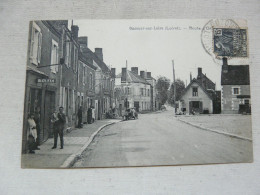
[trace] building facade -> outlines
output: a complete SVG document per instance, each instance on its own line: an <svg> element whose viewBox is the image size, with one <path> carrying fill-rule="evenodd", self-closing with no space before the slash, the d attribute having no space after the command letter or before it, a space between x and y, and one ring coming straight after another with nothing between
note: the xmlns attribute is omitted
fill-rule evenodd
<svg viewBox="0 0 260 195"><path fill-rule="evenodd" d="M28 47L27 58L26 81L25 92L24 113L23 136L22 151L25 152L28 135L28 128L27 119L29 114L33 114L38 117L38 121L39 125L38 130L40 132L38 136L40 143L46 140L53 135L52 126L50 120L51 113L58 107L59 103L59 96L58 92L60 75L59 74L60 70L60 66L48 66L60 63L60 50L59 52L60 45L61 33L55 29L51 22L47 21L31 21L29 27L29 34Z"/></svg>
<svg viewBox="0 0 260 195"><path fill-rule="evenodd" d="M151 111L152 106L151 101L151 84L145 80L143 76L144 76L142 72L138 76L138 68L136 67L132 67L132 71L128 71L126 68L122 68L122 72L116 76L116 79L115 83L117 91L119 91L121 95L121 101L117 103L117 107L119 111L119 113L121 113L127 108L131 108L135 107L138 112L149 111Z"/></svg>
<svg viewBox="0 0 260 195"><path fill-rule="evenodd" d="M182 95L179 102L180 102L180 107L179 105L180 110L185 111L190 114L193 112L197 113L201 113L205 112L209 113L213 113L213 102L212 98L208 92L202 86L196 79L193 79L191 83L185 88L185 90Z"/></svg>
<svg viewBox="0 0 260 195"><path fill-rule="evenodd" d="M197 78L192 79L190 83L185 89L180 98L179 105L178 103L179 109L179 111L185 112L189 114L196 113L207 113L211 114L216 113L220 113L220 101L219 92L215 90L215 83L210 80L206 75L202 73L202 68L198 68L198 73Z"/></svg>
<svg viewBox="0 0 260 195"><path fill-rule="evenodd" d="M228 65L227 60L226 58L223 58L223 61L221 77L221 87L222 85L221 94L221 101L222 113L227 114L250 113L251 113L251 107L250 88L249 69L249 65Z"/></svg>

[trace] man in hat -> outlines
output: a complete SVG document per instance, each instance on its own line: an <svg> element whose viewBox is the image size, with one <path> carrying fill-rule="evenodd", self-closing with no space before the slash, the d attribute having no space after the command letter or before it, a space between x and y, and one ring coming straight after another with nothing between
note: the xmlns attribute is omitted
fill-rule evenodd
<svg viewBox="0 0 260 195"><path fill-rule="evenodd" d="M54 139L54 146L51 148L53 149L57 148L57 140L59 134L60 140L60 149L63 149L64 144L63 135L63 131L65 126L66 120L65 114L63 112L63 107L60 107L59 110L59 112L57 113L54 112L52 116L53 127Z"/></svg>

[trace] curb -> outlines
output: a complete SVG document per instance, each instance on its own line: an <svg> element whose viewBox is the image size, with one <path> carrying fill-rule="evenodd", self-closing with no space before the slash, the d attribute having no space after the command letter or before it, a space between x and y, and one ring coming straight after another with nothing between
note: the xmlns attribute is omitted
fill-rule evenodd
<svg viewBox="0 0 260 195"><path fill-rule="evenodd" d="M72 166L81 155L83 153L93 140L99 131L100 131L104 128L108 126L116 123L121 122L121 119L120 121L109 123L102 126L98 128L98 130L93 133L88 140L81 148L78 152L75 153L70 155L60 167L61 168L68 168Z"/></svg>
<svg viewBox="0 0 260 195"><path fill-rule="evenodd" d="M208 131L215 132L215 133L222 134L228 136L233 137L244 140L249 141L253 142L252 141L252 139L240 136L233 134L227 133L219 130L215 130L208 128L202 127L198 125L193 124L189 122L182 120L178 118L176 119L178 120L185 123L197 128Z"/></svg>

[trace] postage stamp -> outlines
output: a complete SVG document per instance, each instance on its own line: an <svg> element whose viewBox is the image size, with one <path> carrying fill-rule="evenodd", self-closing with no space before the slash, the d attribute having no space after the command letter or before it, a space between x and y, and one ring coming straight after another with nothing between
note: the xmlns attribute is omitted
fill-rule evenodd
<svg viewBox="0 0 260 195"><path fill-rule="evenodd" d="M225 28L213 28L213 43L214 41L213 50L214 54L215 52L216 57L248 57L247 36L247 29L243 29Z"/></svg>

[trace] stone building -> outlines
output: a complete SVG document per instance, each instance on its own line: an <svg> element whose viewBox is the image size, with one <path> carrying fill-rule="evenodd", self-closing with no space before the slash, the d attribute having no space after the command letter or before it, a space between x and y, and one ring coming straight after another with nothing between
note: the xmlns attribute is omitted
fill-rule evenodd
<svg viewBox="0 0 260 195"><path fill-rule="evenodd" d="M218 101L219 98L218 91L215 90L215 83L210 80L206 75L202 73L202 68L198 68L198 73L197 78L192 79L190 83L185 89L180 98L179 105L179 111L185 112L189 114L194 113L208 113L210 114L215 113L219 113L220 111L220 101Z"/></svg>
<svg viewBox="0 0 260 195"><path fill-rule="evenodd" d="M78 87L79 92L83 94L80 104L83 108L83 122L87 122L87 110L92 106L96 107L95 106L95 72L97 69L97 67L89 63L87 52L86 50L88 42L87 43L88 39L87 37L79 37L78 40L80 44L79 62L78 79L79 86Z"/></svg>
<svg viewBox="0 0 260 195"><path fill-rule="evenodd" d="M126 68L122 68L122 72L116 76L116 80L115 82L116 88L121 94L121 102L118 102L117 108L118 108L120 114L121 112L127 108L130 108L135 107L138 112L147 111L151 111L152 106L151 101L151 84L145 80L144 71L141 71L139 76L138 73L138 68L136 67L132 67L131 71L127 70Z"/></svg>
<svg viewBox="0 0 260 195"><path fill-rule="evenodd" d="M223 58L223 62L221 76L221 87L222 85L221 94L221 99L222 113L227 114L250 113L251 111L250 85L249 72L249 65L228 65L227 58Z"/></svg>
<svg viewBox="0 0 260 195"><path fill-rule="evenodd" d="M83 54L86 59L86 62L93 67L95 67L95 76L92 77L96 80L93 81L94 84L95 98L90 98L90 104L88 105L92 105L95 109L96 119L100 120L106 117L106 113L110 110L114 103L114 79L111 75L111 71L107 64L104 62L103 57L103 52L102 48L95 48L95 52L92 51L88 48L87 43L87 38L85 37L80 37L79 40L81 49Z"/></svg>
<svg viewBox="0 0 260 195"><path fill-rule="evenodd" d="M60 71L60 66L49 66L60 63L60 52L59 48L61 48L60 42L62 34L56 30L51 22L47 21L31 21L29 27L29 35L27 57L26 80L25 90L24 113L22 152L26 152L27 135L28 129L27 118L30 113L37 115L39 118L39 124L40 134L38 135L40 142L47 140L52 134L52 126L50 120L51 113L59 106L59 97L58 93L59 89Z"/></svg>

